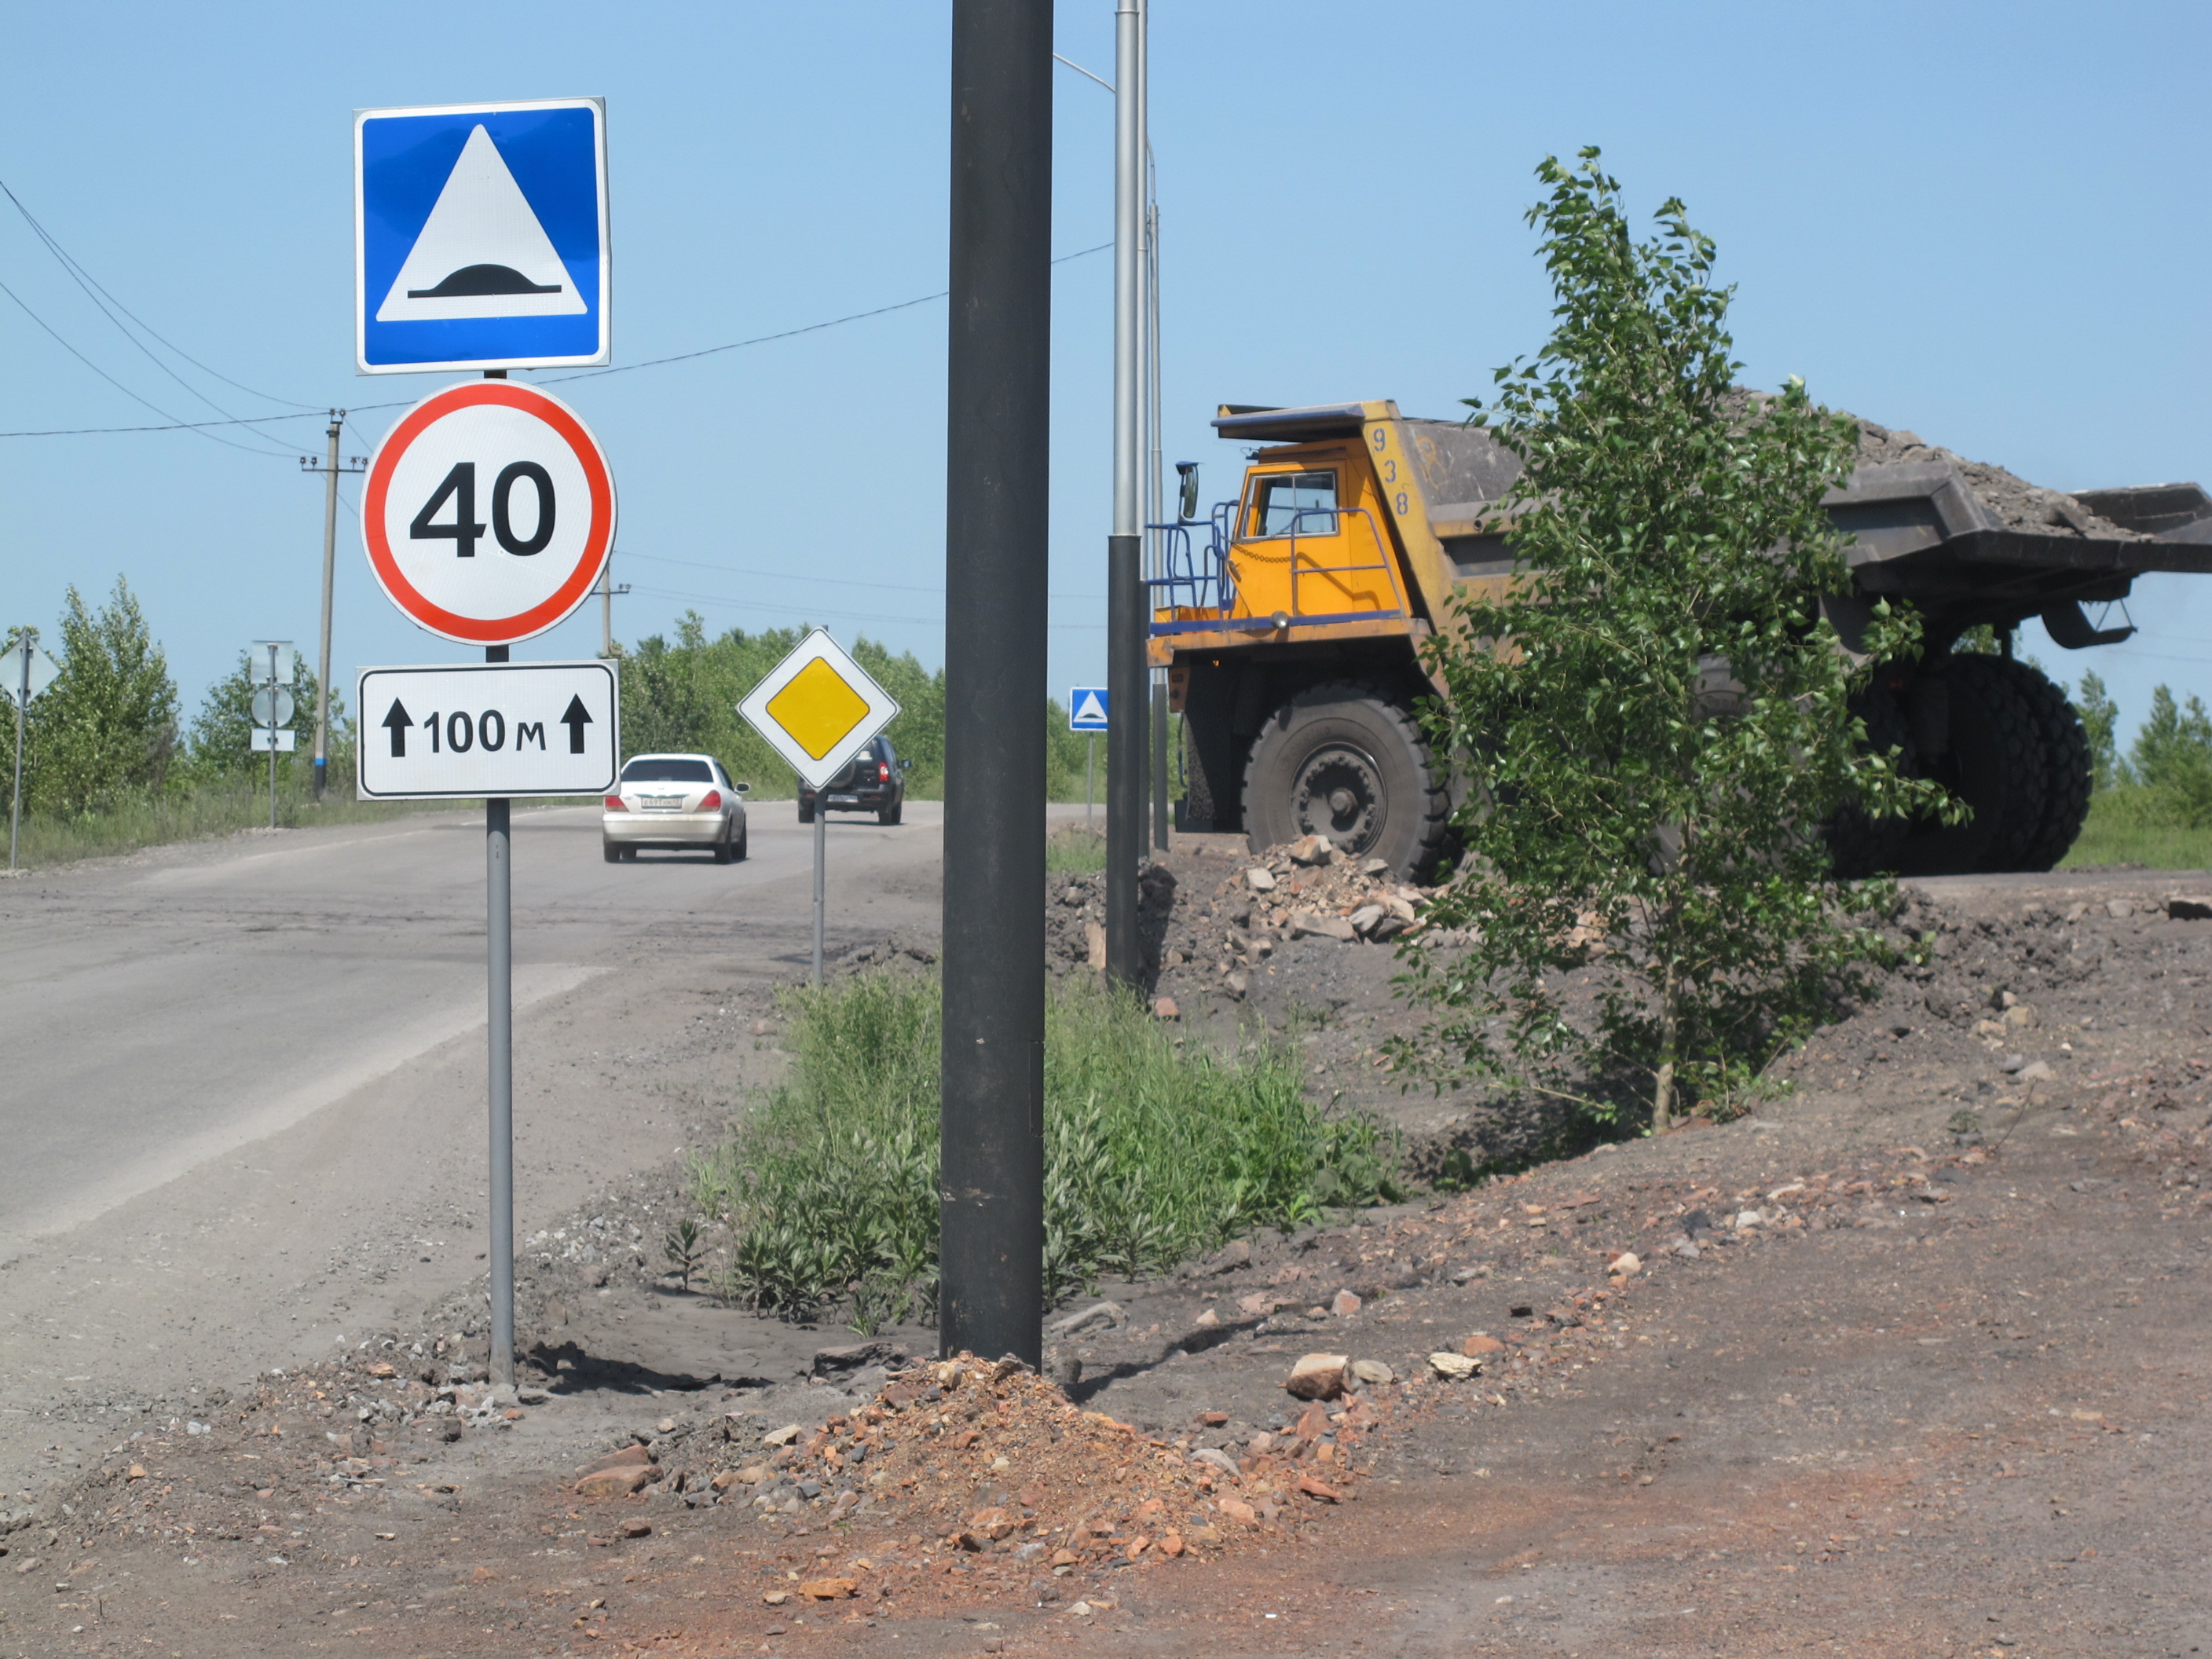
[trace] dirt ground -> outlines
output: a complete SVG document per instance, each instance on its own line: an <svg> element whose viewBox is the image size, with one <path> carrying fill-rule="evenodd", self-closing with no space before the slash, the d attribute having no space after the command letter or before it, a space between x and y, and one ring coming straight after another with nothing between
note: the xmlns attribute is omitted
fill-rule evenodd
<svg viewBox="0 0 2212 1659"><path fill-rule="evenodd" d="M684 1206L676 1172L622 1190L524 1244L529 1386L513 1401L484 1388L465 1298L322 1366L210 1386L191 1409L125 1414L88 1472L0 1541L0 1654L488 1656L1021 1653L1497 1655L2185 1655L2212 1649L2204 1539L2212 1534L2212 923L2166 901L2207 878L2122 873L1917 883L1906 916L1929 959L1786 1064L1796 1091L1734 1121L1598 1149L1288 1238L1267 1235L1159 1282L1113 1286L1055 1315L1045 1379L987 1364L939 1369L926 1331L855 1336L752 1318L677 1285L655 1236ZM1395 1094L1371 1062L1391 1020L1389 950L1310 933L1252 958L1244 988L1195 951L1162 978L1192 1036L1259 1018L1303 1044L1322 1091L1387 1106L1421 1145L1511 1151L1495 1102ZM1161 957L1211 894L1233 864L1183 860ZM1303 1357L1352 1361L1351 1392L1306 1401L1284 1387ZM764 1007L731 1041L774 1046L775 1020Z"/></svg>

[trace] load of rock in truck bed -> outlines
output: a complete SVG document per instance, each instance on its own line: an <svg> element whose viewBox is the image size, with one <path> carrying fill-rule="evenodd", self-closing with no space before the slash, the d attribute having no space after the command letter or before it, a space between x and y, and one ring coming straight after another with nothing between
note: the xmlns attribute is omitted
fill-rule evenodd
<svg viewBox="0 0 2212 1659"><path fill-rule="evenodd" d="M1969 460L1946 448L1929 444L1912 431L1887 428L1855 416L1859 429L1859 455L1862 465L1947 463L1956 469L1976 499L2008 527L2036 533L2126 541L2150 539L2146 535L2100 515L2074 495L2035 485L1993 464Z"/></svg>

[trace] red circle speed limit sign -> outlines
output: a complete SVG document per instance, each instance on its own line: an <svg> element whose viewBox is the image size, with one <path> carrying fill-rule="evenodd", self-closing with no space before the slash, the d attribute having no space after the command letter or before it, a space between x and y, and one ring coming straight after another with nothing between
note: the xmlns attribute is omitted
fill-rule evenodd
<svg viewBox="0 0 2212 1659"><path fill-rule="evenodd" d="M557 625L583 601L600 575L615 534L616 501L611 471L599 443L574 412L558 399L531 386L486 380L450 387L426 398L406 414L377 448L367 476L361 520L369 562L386 593L410 618L433 633L465 644L501 645L529 639Z"/></svg>

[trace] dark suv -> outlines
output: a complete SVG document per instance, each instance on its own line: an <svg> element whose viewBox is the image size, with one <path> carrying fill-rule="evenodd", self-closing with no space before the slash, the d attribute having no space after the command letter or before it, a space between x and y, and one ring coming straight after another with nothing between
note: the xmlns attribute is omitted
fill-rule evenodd
<svg viewBox="0 0 2212 1659"><path fill-rule="evenodd" d="M902 822L906 786L905 774L913 763L898 758L888 738L879 736L852 763L838 772L818 794L801 783L798 798L798 817L802 823L813 822L817 810L828 811L874 811L881 823L893 826Z"/></svg>

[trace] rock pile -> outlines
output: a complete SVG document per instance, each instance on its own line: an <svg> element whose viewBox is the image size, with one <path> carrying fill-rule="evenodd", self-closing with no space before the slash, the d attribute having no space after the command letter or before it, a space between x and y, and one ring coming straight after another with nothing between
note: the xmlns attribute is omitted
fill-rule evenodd
<svg viewBox="0 0 2212 1659"><path fill-rule="evenodd" d="M1382 859L1357 860L1339 854L1325 836L1316 835L1273 848L1241 866L1218 885L1204 906L1185 905L1168 940L1167 965L1186 962L1212 969L1225 993L1239 999L1249 988L1249 972L1286 942L1307 937L1345 944L1383 944L1423 928L1419 906L1432 890L1400 882Z"/></svg>
<svg viewBox="0 0 2212 1659"><path fill-rule="evenodd" d="M1862 418L1859 422L1861 461L1872 465L1947 462L1957 468L1977 499L2010 528L2040 534L2130 541L2145 538L2095 514L2071 495L2036 486L1994 465L1971 461L1947 449L1928 444L1911 431L1888 428Z"/></svg>
<svg viewBox="0 0 2212 1659"><path fill-rule="evenodd" d="M893 1375L871 1402L808 1433L787 1433L753 1465L714 1479L726 1502L738 1497L769 1516L877 1521L942 1539L945 1550L1065 1576L1084 1570L1214 1555L1247 1537L1265 1537L1351 1495L1350 1455L1384 1413L1365 1400L1309 1406L1295 1429L1237 1449L1194 1443L1223 1413L1200 1413L1188 1436L1164 1440L1099 1413L1083 1410L1017 1359L985 1362L966 1354L942 1363L917 1363Z"/></svg>

